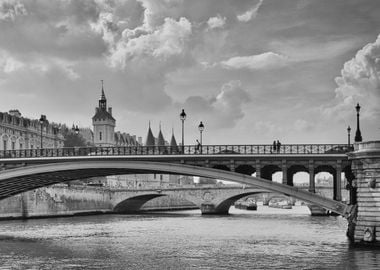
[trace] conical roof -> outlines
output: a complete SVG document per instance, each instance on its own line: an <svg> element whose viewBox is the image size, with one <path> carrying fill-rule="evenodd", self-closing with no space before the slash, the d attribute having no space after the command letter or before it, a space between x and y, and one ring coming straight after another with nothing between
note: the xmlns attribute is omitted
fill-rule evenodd
<svg viewBox="0 0 380 270"><path fill-rule="evenodd" d="M173 132L172 135L170 143L170 146L173 147L177 147L177 143Z"/></svg>
<svg viewBox="0 0 380 270"><path fill-rule="evenodd" d="M155 144L155 139L151 130L150 123L149 125L148 132L145 144L147 146L154 146Z"/></svg>
<svg viewBox="0 0 380 270"><path fill-rule="evenodd" d="M101 80L102 83L101 96L99 100L103 101L107 101L106 100L104 89L103 80Z"/></svg>
<svg viewBox="0 0 380 270"><path fill-rule="evenodd" d="M160 146L165 146L165 141L161 130L161 126L160 125L160 129L159 131L157 145Z"/></svg>

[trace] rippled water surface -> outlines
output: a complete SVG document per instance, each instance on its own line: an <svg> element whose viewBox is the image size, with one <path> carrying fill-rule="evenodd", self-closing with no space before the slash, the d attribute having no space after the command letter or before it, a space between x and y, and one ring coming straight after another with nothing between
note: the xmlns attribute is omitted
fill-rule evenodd
<svg viewBox="0 0 380 270"><path fill-rule="evenodd" d="M347 224L342 217L311 217L306 207L300 206L290 210L259 207L258 211L237 210L231 207L230 216L202 216L198 210L176 212L152 213L141 215L110 215L14 221L0 221L0 269L380 269L380 250L351 248L345 235Z"/></svg>

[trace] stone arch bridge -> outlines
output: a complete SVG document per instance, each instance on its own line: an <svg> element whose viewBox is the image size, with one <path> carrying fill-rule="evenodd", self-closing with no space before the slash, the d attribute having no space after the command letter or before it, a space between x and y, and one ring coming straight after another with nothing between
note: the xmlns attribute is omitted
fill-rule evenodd
<svg viewBox="0 0 380 270"><path fill-rule="evenodd" d="M208 187L196 186L194 187L170 188L151 190L130 190L126 189L108 190L104 191L109 194L110 201L113 212L125 213L138 212L145 203L152 199L163 196L170 196L180 198L190 202L200 209L202 214L228 214L229 208L236 201L246 196L263 193L268 193L268 190L251 187L222 187L224 186L216 187Z"/></svg>

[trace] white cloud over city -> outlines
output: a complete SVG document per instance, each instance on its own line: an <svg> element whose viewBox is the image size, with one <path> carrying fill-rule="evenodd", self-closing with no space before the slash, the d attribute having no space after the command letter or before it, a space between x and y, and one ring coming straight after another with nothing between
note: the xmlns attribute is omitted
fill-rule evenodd
<svg viewBox="0 0 380 270"><path fill-rule="evenodd" d="M173 126L178 139L180 135L179 112L183 107L188 114L186 125L188 143L193 143L198 135L197 125L201 120L206 125L204 143L264 143L279 139L284 143L309 142L346 142L345 132L347 125L355 126L355 105L359 102L362 107L362 138L374 139L379 136L380 105L380 32L380 3L370 0L358 1L278 0L222 0L195 1L173 0L90 0L86 1L62 0L0 0L0 107L2 112L18 108L25 117L38 118L40 114L46 114L51 121L91 126L91 118L100 94L100 80L104 80L106 95L116 117L118 130L145 137L148 123L163 123L168 140Z"/></svg>

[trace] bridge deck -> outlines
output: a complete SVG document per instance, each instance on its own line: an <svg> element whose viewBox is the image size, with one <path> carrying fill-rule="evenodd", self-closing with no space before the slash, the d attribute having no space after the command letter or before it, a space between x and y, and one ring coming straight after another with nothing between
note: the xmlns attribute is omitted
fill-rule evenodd
<svg viewBox="0 0 380 270"><path fill-rule="evenodd" d="M170 155L254 155L330 155L345 154L353 149L352 145L342 144L285 144L278 148L274 149L272 145L205 145L198 147L193 145L179 146L174 147L170 146L128 146L106 147L82 147L60 148L27 149L13 150L0 150L0 158L25 158L48 157L86 156L131 156L141 155L145 156Z"/></svg>

